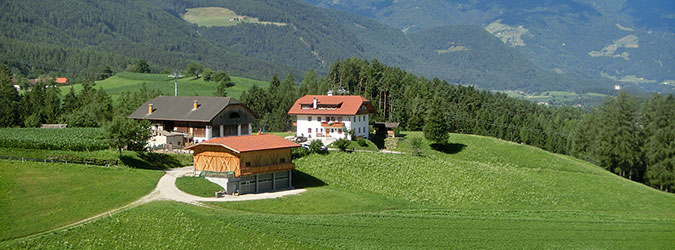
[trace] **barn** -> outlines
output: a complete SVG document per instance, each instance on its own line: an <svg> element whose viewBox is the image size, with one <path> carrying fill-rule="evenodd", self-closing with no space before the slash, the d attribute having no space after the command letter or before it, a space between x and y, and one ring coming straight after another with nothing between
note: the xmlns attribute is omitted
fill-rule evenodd
<svg viewBox="0 0 675 250"><path fill-rule="evenodd" d="M186 148L193 150L195 175L208 178L224 187L228 195L236 192L240 194L265 192L291 188L292 178L292 170L296 167L291 161L291 150L300 145L275 135L264 134L260 135L251 135L214 138Z"/></svg>

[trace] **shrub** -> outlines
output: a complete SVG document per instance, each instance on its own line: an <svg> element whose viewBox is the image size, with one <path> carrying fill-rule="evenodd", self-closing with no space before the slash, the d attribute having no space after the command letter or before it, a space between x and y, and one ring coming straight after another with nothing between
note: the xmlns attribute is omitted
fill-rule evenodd
<svg viewBox="0 0 675 250"><path fill-rule="evenodd" d="M367 140L363 138L359 138L357 141L358 145L362 147L367 147L368 145L367 141L365 141Z"/></svg>
<svg viewBox="0 0 675 250"><path fill-rule="evenodd" d="M314 140L310 143L309 148L310 152L313 153L317 153L321 154L325 153L325 147L323 143L319 140Z"/></svg>
<svg viewBox="0 0 675 250"><path fill-rule="evenodd" d="M339 150L345 152L348 147L350 143L351 142L344 138L342 139L340 139L334 142L333 141L333 145L339 149ZM358 139L361 140L363 139Z"/></svg>
<svg viewBox="0 0 675 250"><path fill-rule="evenodd" d="M311 153L309 149L302 147L297 147L299 148L294 148L292 151L292 159L298 159L308 155Z"/></svg>
<svg viewBox="0 0 675 250"><path fill-rule="evenodd" d="M416 156L422 156L422 153L421 148L423 144L423 142L422 138L418 137L413 137L408 140L409 141L412 148L413 154Z"/></svg>

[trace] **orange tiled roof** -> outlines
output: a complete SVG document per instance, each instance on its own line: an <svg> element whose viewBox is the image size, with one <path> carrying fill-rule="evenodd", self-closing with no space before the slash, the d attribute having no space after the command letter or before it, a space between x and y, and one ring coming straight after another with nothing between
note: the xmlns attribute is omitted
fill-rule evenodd
<svg viewBox="0 0 675 250"><path fill-rule="evenodd" d="M269 134L264 134L260 135L250 135L227 137L222 137L214 138L192 146L187 149L190 149L202 145L217 145L225 147L239 153L245 152L276 149L300 147L300 145L275 135Z"/></svg>
<svg viewBox="0 0 675 250"><path fill-rule="evenodd" d="M55 83L60 84L66 84L68 82L67 78L59 77L61 78L56 78L55 81Z"/></svg>
<svg viewBox="0 0 675 250"><path fill-rule="evenodd" d="M288 112L289 115L303 115L307 114L318 115L351 115L371 113L375 113L374 107L370 104L369 100L357 95L339 95L335 96L319 95L306 95L296 100L296 101ZM313 109L313 102L316 97L318 105L337 105L338 107L334 109ZM302 109L301 105L310 105L310 109ZM359 110L362 105L366 105L366 110Z"/></svg>

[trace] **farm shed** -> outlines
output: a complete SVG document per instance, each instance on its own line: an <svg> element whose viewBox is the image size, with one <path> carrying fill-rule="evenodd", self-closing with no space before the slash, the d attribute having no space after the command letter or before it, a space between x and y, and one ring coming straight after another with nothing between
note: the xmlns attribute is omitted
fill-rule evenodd
<svg viewBox="0 0 675 250"><path fill-rule="evenodd" d="M231 194L236 191L241 194L266 192L270 191L290 188L292 181L291 172L295 167L291 160L291 150L299 145L276 135L265 134L215 138L186 148L194 151L194 159L195 175L205 177L218 178L218 183L225 187L226 193Z"/></svg>
<svg viewBox="0 0 675 250"><path fill-rule="evenodd" d="M373 126L375 129L376 134L380 134L385 135L385 133L387 137L396 137L395 133L395 129L399 126L399 123L393 122L375 122Z"/></svg>

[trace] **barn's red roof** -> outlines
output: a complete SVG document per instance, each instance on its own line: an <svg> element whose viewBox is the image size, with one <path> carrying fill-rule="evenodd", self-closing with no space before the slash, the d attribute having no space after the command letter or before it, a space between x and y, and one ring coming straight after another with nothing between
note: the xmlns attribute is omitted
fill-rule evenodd
<svg viewBox="0 0 675 250"><path fill-rule="evenodd" d="M238 153L245 152L276 149L300 147L300 145L276 135L268 134L264 134L260 135L250 135L227 137L222 137L214 138L192 146L188 147L188 150L201 145L213 145L222 146Z"/></svg>
<svg viewBox="0 0 675 250"><path fill-rule="evenodd" d="M55 79L55 83L60 84L66 84L68 83L68 79L63 77L59 77Z"/></svg>
<svg viewBox="0 0 675 250"><path fill-rule="evenodd" d="M375 113L375 110L369 100L357 95L338 95L334 96L322 95L306 95L296 100L288 113L290 115L353 115L360 114ZM313 104L316 98L318 108L314 109ZM325 105L330 105L330 108L325 108ZM363 105L366 109L360 109ZM303 110L303 105L306 107Z"/></svg>

